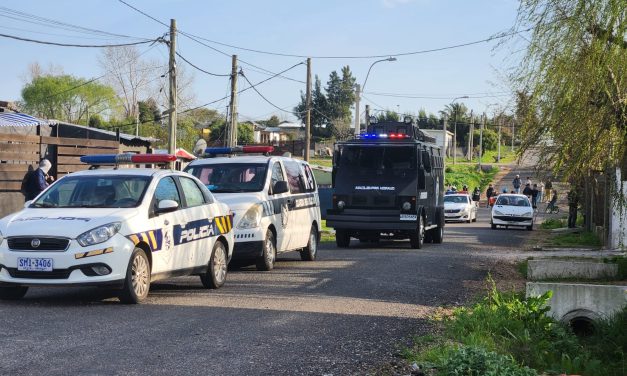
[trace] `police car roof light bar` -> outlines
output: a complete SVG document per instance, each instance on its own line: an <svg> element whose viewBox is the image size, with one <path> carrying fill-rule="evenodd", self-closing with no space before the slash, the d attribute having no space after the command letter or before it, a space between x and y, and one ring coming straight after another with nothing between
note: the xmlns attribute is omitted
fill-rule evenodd
<svg viewBox="0 0 627 376"><path fill-rule="evenodd" d="M106 165L129 164L141 163L162 164L175 161L177 159L175 155L167 154L139 154L126 153L122 154L110 154L90 155L80 156L80 162L93 165Z"/></svg>
<svg viewBox="0 0 627 376"><path fill-rule="evenodd" d="M209 147L205 149L205 154L208 155L228 154L247 153L259 153L268 154L274 151L274 146L236 146L234 147Z"/></svg>

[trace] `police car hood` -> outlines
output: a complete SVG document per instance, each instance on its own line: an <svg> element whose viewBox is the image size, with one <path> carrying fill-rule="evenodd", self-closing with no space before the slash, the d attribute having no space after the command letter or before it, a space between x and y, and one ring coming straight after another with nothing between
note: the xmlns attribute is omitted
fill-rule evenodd
<svg viewBox="0 0 627 376"><path fill-rule="evenodd" d="M236 213L248 210L251 206L257 203L260 203L264 201L264 195L260 192L242 192L238 193L214 193L214 195L218 201L227 204L230 210Z"/></svg>
<svg viewBox="0 0 627 376"><path fill-rule="evenodd" d="M465 208L469 206L469 204L467 203L455 203L445 202L444 205L445 210L466 209Z"/></svg>
<svg viewBox="0 0 627 376"><path fill-rule="evenodd" d="M60 236L74 238L86 231L108 223L123 221L137 214L137 208L61 208L57 209L51 208L28 208L4 218L0 221L0 231L3 236L21 236L28 235L51 236Z"/></svg>
<svg viewBox="0 0 627 376"><path fill-rule="evenodd" d="M499 205L494 205L492 213L494 215L501 215L524 216L532 216L533 211L532 207L528 206L521 206Z"/></svg>

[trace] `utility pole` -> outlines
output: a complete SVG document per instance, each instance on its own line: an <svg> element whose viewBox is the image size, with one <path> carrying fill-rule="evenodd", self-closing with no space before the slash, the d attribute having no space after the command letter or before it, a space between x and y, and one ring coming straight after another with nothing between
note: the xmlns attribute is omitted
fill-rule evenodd
<svg viewBox="0 0 627 376"><path fill-rule="evenodd" d="M511 138L512 136L511 144L511 148L512 152L514 151L514 147L515 131L515 122L512 118L512 133Z"/></svg>
<svg viewBox="0 0 627 376"><path fill-rule="evenodd" d="M457 127L456 129L457 121L457 110L455 110L454 117L454 128L453 147L453 163L455 166L456 162L456 150L457 140L456 142L457 136Z"/></svg>
<svg viewBox="0 0 627 376"><path fill-rule="evenodd" d="M366 130L367 132L367 127L369 126L370 122L370 107L367 103L365 106L365 120Z"/></svg>
<svg viewBox="0 0 627 376"><path fill-rule="evenodd" d="M170 29L169 70L169 109L168 118L169 130L168 153L174 155L176 154L177 121L177 95L176 72L176 63L175 59L176 49L176 19L171 19ZM174 161L169 165L172 169L174 166Z"/></svg>
<svg viewBox="0 0 627 376"><path fill-rule="evenodd" d="M136 125L136 129L135 136L138 137L139 135L139 107L138 102L135 103L136 107Z"/></svg>
<svg viewBox="0 0 627 376"><path fill-rule="evenodd" d="M474 124L473 114L473 110L471 110L470 116L469 129L468 127L469 132L468 137L468 152L467 156L469 161L472 161L473 140Z"/></svg>
<svg viewBox="0 0 627 376"><path fill-rule="evenodd" d="M497 162L499 162L500 164L501 154L501 130L503 121L502 114L499 120L498 135L498 149Z"/></svg>
<svg viewBox="0 0 627 376"><path fill-rule="evenodd" d="M230 120L228 126L228 131L227 146L232 147L237 146L237 121L238 117L237 112L237 81L238 77L237 66L237 55L233 55L232 58L231 86L231 99L229 108L230 116Z"/></svg>
<svg viewBox="0 0 627 376"><path fill-rule="evenodd" d="M483 131L486 124L486 116L485 111L482 116L482 122L480 126L480 135L479 154L479 171L481 171L482 164L483 144L482 140L483 136Z"/></svg>
<svg viewBox="0 0 627 376"><path fill-rule="evenodd" d="M360 133L360 102L361 86L358 84L356 84L355 106L355 124L354 133L357 137Z"/></svg>
<svg viewBox="0 0 627 376"><path fill-rule="evenodd" d="M448 120L446 116L444 116L443 119L443 154L444 160L446 159L447 155L447 145L448 141L447 132L447 120Z"/></svg>
<svg viewBox="0 0 627 376"><path fill-rule="evenodd" d="M307 58L307 63L306 96L306 100L305 135L305 143L304 160L309 162L310 158L311 129L311 58Z"/></svg>

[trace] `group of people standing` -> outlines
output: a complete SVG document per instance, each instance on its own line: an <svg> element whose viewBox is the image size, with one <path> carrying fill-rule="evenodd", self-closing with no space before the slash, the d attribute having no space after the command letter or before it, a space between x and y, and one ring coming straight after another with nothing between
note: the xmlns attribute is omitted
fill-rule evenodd
<svg viewBox="0 0 627 376"><path fill-rule="evenodd" d="M531 177L527 177L525 184L523 185L520 175L517 174L512 182L513 189L509 193L514 194L523 194L529 198L534 209L537 208L538 203L547 202L551 205L555 205L557 198L557 191L554 189L550 180L538 184L531 181ZM489 184L486 193L489 206L492 206L499 192L494 188L493 184ZM508 189L504 187L501 193L508 193Z"/></svg>

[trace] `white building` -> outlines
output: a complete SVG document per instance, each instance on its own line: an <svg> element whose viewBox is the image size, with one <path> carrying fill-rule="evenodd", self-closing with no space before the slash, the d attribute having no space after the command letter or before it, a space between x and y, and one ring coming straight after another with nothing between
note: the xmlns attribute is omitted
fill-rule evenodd
<svg viewBox="0 0 627 376"><path fill-rule="evenodd" d="M445 146L446 151L445 155L449 157L452 156L450 148L453 142L453 138L454 134L450 131L446 131L446 144L444 145L444 132L443 130L431 129L421 129L425 134L436 139L436 144L442 147L443 145Z"/></svg>

